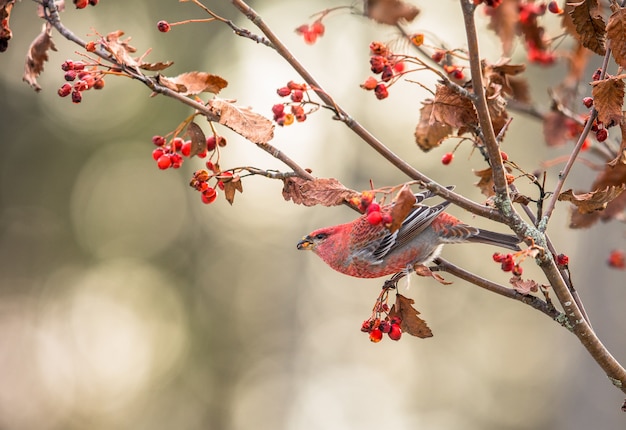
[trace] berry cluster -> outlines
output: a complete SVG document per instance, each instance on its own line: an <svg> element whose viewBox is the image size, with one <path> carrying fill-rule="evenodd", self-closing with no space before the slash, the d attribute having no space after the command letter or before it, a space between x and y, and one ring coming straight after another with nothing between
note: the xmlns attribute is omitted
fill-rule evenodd
<svg viewBox="0 0 626 430"><path fill-rule="evenodd" d="M203 203L208 204L213 203L216 199L218 195L218 188L223 191L225 188L224 182L236 179L231 171L220 171L219 166L210 161L205 164L212 173L206 170L202 169L195 171L190 182L190 186L201 193L201 199ZM215 181L214 186L210 185L211 180Z"/></svg>
<svg viewBox="0 0 626 430"><path fill-rule="evenodd" d="M495 252L492 257L494 262L501 263L501 269L506 272L512 272L513 275L519 277L523 274L523 270L520 264L521 262L516 263L514 255L510 253L504 254L499 253Z"/></svg>
<svg viewBox="0 0 626 430"><path fill-rule="evenodd" d="M310 25L308 24L304 24L296 28L295 31L297 34L303 36L305 43L310 44L314 44L318 37L322 37L325 32L325 27L321 19L323 18L319 18Z"/></svg>
<svg viewBox="0 0 626 430"><path fill-rule="evenodd" d="M405 73L405 63L402 57L395 54L383 43L374 41L370 45L370 69L375 75L380 75L379 79L372 76L368 77L362 85L361 83L361 88L369 91L373 90L376 97L380 100L384 99L388 97L388 88L396 81L398 77Z"/></svg>
<svg viewBox="0 0 626 430"><path fill-rule="evenodd" d="M387 334L390 339L397 341L401 338L402 333L401 324L401 319L396 316L389 318L388 314L383 320L379 317L374 317L364 321L361 327L361 331L369 334L370 341L377 343L381 341L383 337L383 334Z"/></svg>
<svg viewBox="0 0 626 430"><path fill-rule="evenodd" d="M159 169L165 170L169 168L179 169L183 163L183 157L190 157L193 144L191 140L185 140L180 137L174 137L168 142L165 137L158 135L152 137L152 141L157 148L153 150L152 157L156 162ZM199 153L194 154L200 158L205 158L208 152L214 152L217 146L226 146L226 139L221 136L212 135L206 138L206 144Z"/></svg>
<svg viewBox="0 0 626 430"><path fill-rule="evenodd" d="M281 97L290 97L291 102L279 103L272 106L273 117L275 122L280 126L287 126L293 124L294 121L303 122L307 119L307 115L311 114L317 107L306 112L304 108L307 105L316 105L310 99L308 94L309 88L305 83L300 84L293 81L289 81L286 86L282 87L277 90L277 94ZM286 107L290 107L290 112L286 111Z"/></svg>
<svg viewBox="0 0 626 430"><path fill-rule="evenodd" d="M75 5L76 9L82 9L87 7L88 5L95 6L98 4L99 0L73 0L73 4Z"/></svg>
<svg viewBox="0 0 626 430"><path fill-rule="evenodd" d="M388 227L392 222L392 218L389 212L382 212L380 204L375 201L375 193L371 191L365 191L358 197L351 199L350 203L360 211L365 214L368 222L372 225L378 225L382 224Z"/></svg>
<svg viewBox="0 0 626 430"><path fill-rule="evenodd" d="M87 64L81 61L66 60L61 67L65 73L64 77L67 82L60 87L58 91L58 96L65 97L71 94L72 103L80 103L82 100L82 92L93 88L97 90L104 88L105 83L102 72L97 70L96 66L91 67L90 70L86 70ZM75 82L72 84L69 82Z"/></svg>

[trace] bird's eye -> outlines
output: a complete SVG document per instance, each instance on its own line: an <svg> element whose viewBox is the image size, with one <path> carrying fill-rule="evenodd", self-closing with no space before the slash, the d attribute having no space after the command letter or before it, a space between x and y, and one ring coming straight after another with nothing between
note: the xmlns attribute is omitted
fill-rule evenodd
<svg viewBox="0 0 626 430"><path fill-rule="evenodd" d="M327 236L327 234L325 233L317 233L319 234L315 235L315 239L318 240L322 240L326 238Z"/></svg>

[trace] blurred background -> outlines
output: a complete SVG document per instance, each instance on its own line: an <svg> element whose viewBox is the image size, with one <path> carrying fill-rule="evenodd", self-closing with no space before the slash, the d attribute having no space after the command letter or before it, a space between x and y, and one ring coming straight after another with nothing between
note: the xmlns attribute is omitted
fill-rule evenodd
<svg viewBox="0 0 626 430"><path fill-rule="evenodd" d="M40 81L44 91L37 94L21 81L25 53L40 29L35 2L18 2L10 19L14 36L0 63L0 429L359 429L623 429L626 418L619 408L624 399L572 335L544 315L448 276L449 287L415 276L400 292L413 298L435 335L429 339L408 338L374 344L359 330L379 292L382 280L355 280L334 272L311 253L295 252L298 239L316 228L353 219L355 214L346 208L300 207L282 199L280 182L255 177L247 178L232 208L223 198L207 206L187 184L201 160L186 162L180 170L159 171L151 157L153 135L170 133L191 111L173 100L150 96L149 89L123 78L108 78L104 91L88 91L78 106L56 94L64 79L59 65L67 58L78 59L75 46L53 34L59 52L52 52ZM397 40L393 30L344 12L326 20L326 35L309 47L292 30L334 1L265 1L251 3L339 103L394 151L442 184L453 184L471 199L482 201L472 170L485 167L468 145L461 145L451 166L441 166L440 157L457 145L454 140L424 155L412 138L422 99L429 93L409 82L398 83L383 102L357 87L369 74L369 42ZM171 76L195 69L226 77L230 85L219 95L271 117L271 106L279 100L274 91L296 76L272 50L235 36L225 25L191 24L159 34L155 22L204 17L191 3L105 0L95 7L75 11L70 4L61 18L79 37L123 29L140 52L153 48L148 61L176 61L166 73ZM567 208L563 205L549 228L559 251L569 254L573 278L599 335L620 362L626 363L624 273L606 268L609 249L624 247L624 228L615 223L583 231L567 231ZM303 123L277 129L272 144L321 177L335 177L351 189L368 189L370 178L378 186L395 185L407 179L323 111ZM516 113L504 146L510 158L531 172L540 167L538 160L555 159L569 150L545 148L539 122ZM424 9L412 28L438 37L451 46L465 47L457 1L415 2ZM491 261L492 247L461 245L446 248L443 257L505 285L509 278ZM222 152L222 167L245 165L286 170L282 165L249 142L220 127L229 142ZM547 109L546 88L559 83L566 70L562 62L551 68L530 67L526 76L535 83L534 100ZM494 62L498 60L499 44L480 17L483 56ZM210 2L206 4L243 27L256 31L228 2ZM595 173L579 166L568 186L587 187ZM452 212L467 222L490 226L455 207ZM529 260L524 266L526 276L544 280ZM425 73L414 78L432 87L433 77ZM560 165L549 171L549 185L553 185ZM518 62L526 55L520 45L516 52ZM546 24L558 27L558 18L549 17ZM522 179L519 188L534 192Z"/></svg>

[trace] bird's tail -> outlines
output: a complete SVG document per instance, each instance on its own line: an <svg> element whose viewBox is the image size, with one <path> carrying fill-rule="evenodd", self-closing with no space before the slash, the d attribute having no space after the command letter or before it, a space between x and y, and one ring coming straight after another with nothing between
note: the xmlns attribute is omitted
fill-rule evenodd
<svg viewBox="0 0 626 430"><path fill-rule="evenodd" d="M498 246L517 251L521 250L518 245L521 241L517 236L484 230L480 229L478 234L474 235L467 240L470 242L475 242L493 245Z"/></svg>

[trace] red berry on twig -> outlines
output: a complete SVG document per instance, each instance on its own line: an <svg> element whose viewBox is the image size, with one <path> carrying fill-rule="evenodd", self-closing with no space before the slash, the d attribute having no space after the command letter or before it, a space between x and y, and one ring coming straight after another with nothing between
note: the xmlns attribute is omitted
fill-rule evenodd
<svg viewBox="0 0 626 430"><path fill-rule="evenodd" d="M451 152L449 152L443 155L441 160L442 164L447 165L449 165L452 161L454 157L454 154Z"/></svg>
<svg viewBox="0 0 626 430"><path fill-rule="evenodd" d="M157 22L157 27L158 31L165 33L170 31L171 30L171 26L170 25L167 21L163 20L161 20Z"/></svg>

